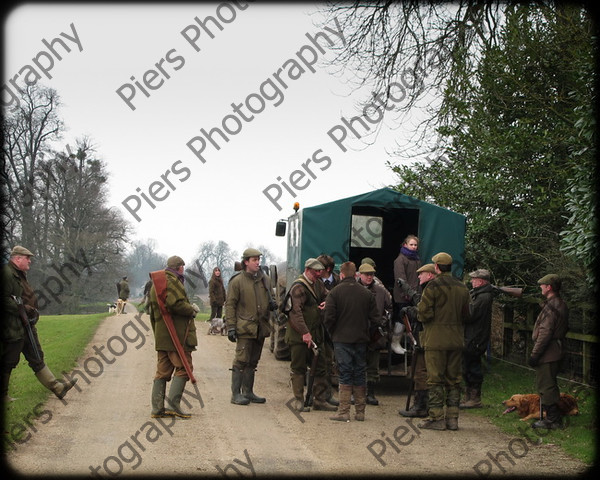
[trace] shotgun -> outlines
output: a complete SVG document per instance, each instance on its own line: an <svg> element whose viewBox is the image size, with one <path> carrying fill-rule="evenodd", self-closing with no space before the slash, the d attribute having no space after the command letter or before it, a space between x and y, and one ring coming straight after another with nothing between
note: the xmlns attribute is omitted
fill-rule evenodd
<svg viewBox="0 0 600 480"><path fill-rule="evenodd" d="M411 379L408 392L405 410L408 411L410 407L411 398L414 388L414 380L416 369L417 359L417 355L419 355L421 350L412 332L412 330L408 316L404 312L403 318L403 322L405 326L407 334L409 337L413 345L413 356L411 360Z"/></svg>
<svg viewBox="0 0 600 480"><path fill-rule="evenodd" d="M28 317L23 303L21 298L15 296L11 296L16 302L21 322L27 334L35 357L38 361L42 360L40 352L38 348L35 336L32 329L31 323Z"/></svg>
<svg viewBox="0 0 600 480"><path fill-rule="evenodd" d="M307 385L307 390L304 405L305 409L309 407L312 393L317 365L319 354L319 350L316 344L311 340L311 348L313 353L313 357L311 363Z"/></svg>
<svg viewBox="0 0 600 480"><path fill-rule="evenodd" d="M503 293L513 297L521 297L522 295L523 289L518 287L500 287L493 285L492 284L493 289L498 293Z"/></svg>

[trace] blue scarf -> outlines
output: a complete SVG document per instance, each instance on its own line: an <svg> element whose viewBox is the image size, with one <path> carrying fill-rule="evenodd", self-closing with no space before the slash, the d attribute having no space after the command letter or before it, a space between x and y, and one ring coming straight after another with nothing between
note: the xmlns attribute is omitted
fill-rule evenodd
<svg viewBox="0 0 600 480"><path fill-rule="evenodd" d="M401 248L401 253L411 260L419 260L419 257L418 250L413 251L403 246Z"/></svg>

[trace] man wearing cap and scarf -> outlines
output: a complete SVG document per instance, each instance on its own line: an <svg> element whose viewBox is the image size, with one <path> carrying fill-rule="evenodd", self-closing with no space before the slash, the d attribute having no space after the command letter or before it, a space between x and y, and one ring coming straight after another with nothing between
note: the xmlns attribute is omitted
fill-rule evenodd
<svg viewBox="0 0 600 480"><path fill-rule="evenodd" d="M191 415L182 411L180 407L180 402L186 384L189 378L164 321L158 302L156 287L154 282L149 293L150 315L151 324L155 339L155 349L157 353L157 367L153 383L151 398L152 411L151 417L156 418L173 416L188 419ZM180 343L183 348L188 363L193 369L191 352L195 350L197 345L197 337L194 319L199 309L196 305L190 303L184 288L184 269L185 263L180 256L172 256L168 258L165 270L166 280L166 292L165 307L170 315ZM171 381L168 397L166 397L169 407L164 407L166 384Z"/></svg>
<svg viewBox="0 0 600 480"><path fill-rule="evenodd" d="M336 407L327 403L328 391L326 356L322 354L324 350L325 334L321 318L327 291L320 279L324 267L316 258L310 258L305 261L304 270L294 282L290 288L290 295L292 308L288 315L288 327L284 338L290 349L291 360L290 364L292 389L294 397L293 407L299 411L304 411L304 383L308 365L312 357L310 348L313 341L321 353L318 356L313 387L313 409L318 410L335 411Z"/></svg>
<svg viewBox="0 0 600 480"><path fill-rule="evenodd" d="M557 379L560 363L566 351L566 336L568 329L568 321L569 313L568 308L560 295L562 281L557 274L549 274L538 280L545 301L534 325L532 337L534 344L528 361L529 365L535 368L536 374L536 388L541 398L542 408L546 413L546 417L532 424L532 428L559 429L563 427L561 414L558 405L560 394Z"/></svg>
<svg viewBox="0 0 600 480"><path fill-rule="evenodd" d="M471 300L470 307L470 320L466 323L464 332L465 340L465 349L463 355L463 376L466 384L464 400L460 403L460 408L481 408L481 390L483 381L482 358L487 349L491 333L492 308L494 293L494 289L490 282L490 272L485 269L478 269L468 274L473 288L470 291Z"/></svg>
<svg viewBox="0 0 600 480"><path fill-rule="evenodd" d="M451 274L452 257L443 251L431 258L438 276L431 280L422 294L421 299L417 306L418 314L418 321L422 322L424 328L421 334L421 342L425 352L425 360L427 372L428 396L429 403L428 417L417 426L421 428L437 430L457 430L461 389L462 353L464 345L464 323L470 318L469 307L470 298L467 286Z"/></svg>
<svg viewBox="0 0 600 480"><path fill-rule="evenodd" d="M18 364L22 353L39 382L45 387L53 392L61 400L75 384L78 379L67 381L57 380L44 361L44 355L38 337L36 326L39 317L37 297L27 280L27 273L30 269L31 259L34 255L31 251L21 246L15 246L11 252L9 261L3 268L4 316L0 333L2 343L1 364L1 394L5 401L15 400L8 396L8 391L11 373ZM35 347L31 342L30 338L19 312L19 304L23 305L30 327ZM36 355L35 346L39 355L39 359Z"/></svg>
<svg viewBox="0 0 600 480"><path fill-rule="evenodd" d="M266 403L266 398L255 395L253 391L255 378L255 373L262 351L265 338L270 335L269 313L273 307L269 292L270 285L269 280L260 269L260 260L261 252L253 248L248 248L242 254L242 270L231 278L228 287L225 314L229 340L236 343L236 349L232 367L232 377L231 386L232 392L231 403L239 405L247 405L251 403Z"/></svg>

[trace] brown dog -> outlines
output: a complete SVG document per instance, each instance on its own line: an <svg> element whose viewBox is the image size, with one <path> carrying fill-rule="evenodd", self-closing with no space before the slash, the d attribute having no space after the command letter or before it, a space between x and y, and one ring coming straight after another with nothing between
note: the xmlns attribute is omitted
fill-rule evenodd
<svg viewBox="0 0 600 480"><path fill-rule="evenodd" d="M501 403L508 408L502 414L506 414L516 410L522 421L526 421L532 419L539 419L540 415L540 398L538 394L516 394ZM573 415L577 415L579 411L576 399L570 394L561 393L558 406L562 416Z"/></svg>

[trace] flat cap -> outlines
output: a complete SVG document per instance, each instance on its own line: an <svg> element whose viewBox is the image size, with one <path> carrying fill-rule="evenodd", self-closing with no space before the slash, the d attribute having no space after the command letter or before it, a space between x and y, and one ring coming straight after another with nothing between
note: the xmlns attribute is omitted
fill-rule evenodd
<svg viewBox="0 0 600 480"><path fill-rule="evenodd" d="M561 281L559 276L556 274L548 274L539 279L537 283L540 285L560 285Z"/></svg>
<svg viewBox="0 0 600 480"><path fill-rule="evenodd" d="M376 268L376 264L374 260L373 259L369 257L366 257L362 259L361 264L368 264Z"/></svg>
<svg viewBox="0 0 600 480"><path fill-rule="evenodd" d="M488 270L484 269L478 269L474 271L469 273L470 278L478 278L490 281L490 273Z"/></svg>
<svg viewBox="0 0 600 480"><path fill-rule="evenodd" d="M432 257L432 261L435 263L442 265L451 265L452 263L452 258L449 254L444 252L440 252Z"/></svg>
<svg viewBox="0 0 600 480"><path fill-rule="evenodd" d="M417 269L417 273L427 272L436 274L435 273L435 266L433 263L429 263L429 264L424 265Z"/></svg>
<svg viewBox="0 0 600 480"><path fill-rule="evenodd" d="M242 259L247 259L251 257L259 257L263 254L262 253L256 249L252 248L248 248L243 252L242 257Z"/></svg>
<svg viewBox="0 0 600 480"><path fill-rule="evenodd" d="M365 262L366 263L362 263L359 268L359 273L375 273L376 271L373 265Z"/></svg>
<svg viewBox="0 0 600 480"><path fill-rule="evenodd" d="M324 268L323 264L316 259L314 258L310 258L306 260L305 264L305 268L310 268L316 270L324 270Z"/></svg>
<svg viewBox="0 0 600 480"><path fill-rule="evenodd" d="M177 256L172 256L168 258L167 263L167 267L175 269L186 264L185 263L184 261L181 257Z"/></svg>
<svg viewBox="0 0 600 480"><path fill-rule="evenodd" d="M17 255L30 256L34 256L34 254L30 251L24 247L18 245L14 247L13 248L10 255L13 256Z"/></svg>

